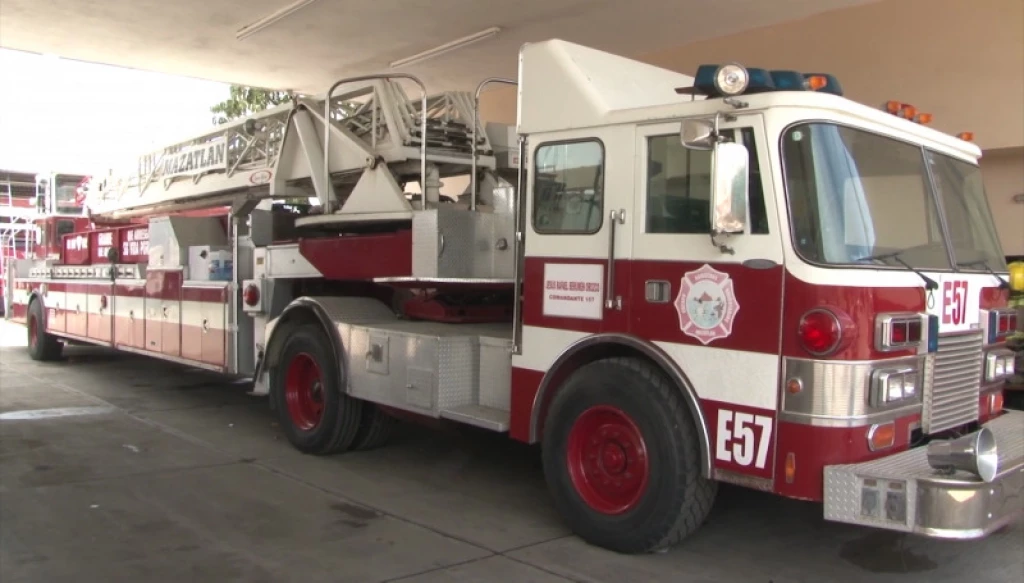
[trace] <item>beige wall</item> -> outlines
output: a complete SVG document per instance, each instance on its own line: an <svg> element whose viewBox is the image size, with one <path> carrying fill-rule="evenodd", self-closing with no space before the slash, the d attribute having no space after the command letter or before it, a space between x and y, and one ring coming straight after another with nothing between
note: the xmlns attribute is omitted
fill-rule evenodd
<svg viewBox="0 0 1024 583"><path fill-rule="evenodd" d="M935 116L933 127L952 134L972 130L980 147L990 149L1024 146L1024 2L1020 0L886 0L864 6L826 13L811 18L686 45L633 58L692 75L699 64L735 61L754 67L833 73L840 80L847 98L877 107L892 99L908 103ZM482 99L481 113L485 120L515 122L515 93L510 87L487 92Z"/></svg>
<svg viewBox="0 0 1024 583"><path fill-rule="evenodd" d="M880 108L886 100L901 100L935 116L932 126L947 133L974 132L976 143L987 152L983 168L1005 253L1024 254L1024 205L1007 202L1012 194L1024 192L1024 82L1024 0L884 0L874 4L826 13L802 20L681 46L633 58L692 75L699 64L735 61L754 67L833 73L838 77L848 98ZM515 123L515 92L510 88L501 88L483 94L480 113L485 120Z"/></svg>
<svg viewBox="0 0 1024 583"><path fill-rule="evenodd" d="M1012 199L1014 195L1024 193L1024 147L1004 150L986 152L981 162L982 171L990 205L1000 237L1004 254L1012 256L1024 256L1024 203L1014 203Z"/></svg>

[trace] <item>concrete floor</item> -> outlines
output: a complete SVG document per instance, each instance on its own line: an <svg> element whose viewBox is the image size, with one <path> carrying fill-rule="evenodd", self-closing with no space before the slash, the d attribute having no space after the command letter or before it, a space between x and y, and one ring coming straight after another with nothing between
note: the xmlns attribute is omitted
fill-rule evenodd
<svg viewBox="0 0 1024 583"><path fill-rule="evenodd" d="M1024 528L1018 524L983 541L961 543L923 540L821 521L820 507L735 488L723 488L708 524L694 537L669 553L647 556L620 556L585 544L568 533L548 502L536 450L485 433L469 436L406 427L390 446L373 452L323 458L300 455L285 442L262 400L244 395L244 386L179 366L87 348L70 348L63 363L32 363L23 348L23 329L0 323L0 536L0 579L2 583L80 581L187 581L480 582L553 583L571 581L643 582L952 581L1024 581ZM48 410L45 416L18 412Z"/></svg>

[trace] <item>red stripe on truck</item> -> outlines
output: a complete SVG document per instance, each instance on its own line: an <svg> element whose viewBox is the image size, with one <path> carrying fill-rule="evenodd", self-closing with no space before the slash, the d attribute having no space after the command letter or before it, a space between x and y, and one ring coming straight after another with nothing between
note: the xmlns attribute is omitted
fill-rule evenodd
<svg viewBox="0 0 1024 583"><path fill-rule="evenodd" d="M227 286L192 286L185 284L181 290L181 298L183 301L204 302L226 304L228 300Z"/></svg>

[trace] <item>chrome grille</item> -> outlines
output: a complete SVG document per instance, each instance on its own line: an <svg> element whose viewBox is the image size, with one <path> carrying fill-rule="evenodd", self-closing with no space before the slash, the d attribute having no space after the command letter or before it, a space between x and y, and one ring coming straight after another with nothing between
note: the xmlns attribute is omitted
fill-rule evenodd
<svg viewBox="0 0 1024 583"><path fill-rule="evenodd" d="M983 357L983 334L980 330L967 333L940 337L938 341L938 349L926 372L922 428L925 433L935 433L977 420L979 413L979 388L981 380Z"/></svg>

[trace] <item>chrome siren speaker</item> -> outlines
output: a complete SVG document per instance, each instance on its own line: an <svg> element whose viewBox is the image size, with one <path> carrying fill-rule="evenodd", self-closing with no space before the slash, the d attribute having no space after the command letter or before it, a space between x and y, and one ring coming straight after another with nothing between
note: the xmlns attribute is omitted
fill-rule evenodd
<svg viewBox="0 0 1024 583"><path fill-rule="evenodd" d="M930 442L928 446L927 457L929 465L935 469L946 472L952 472L958 470L968 471L976 475L986 482L992 482L998 471L998 459L997 448L994 436L988 428L983 428L977 432L952 440Z"/></svg>

